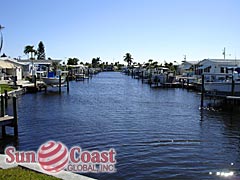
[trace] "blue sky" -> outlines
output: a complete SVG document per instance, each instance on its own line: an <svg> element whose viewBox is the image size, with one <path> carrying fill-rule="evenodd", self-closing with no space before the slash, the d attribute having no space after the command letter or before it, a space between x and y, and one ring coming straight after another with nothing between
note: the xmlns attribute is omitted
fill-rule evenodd
<svg viewBox="0 0 240 180"><path fill-rule="evenodd" d="M187 60L201 60L205 58L223 58L222 53L223 48L226 47L227 54L232 54L226 58L240 58L240 25L239 21L240 15L240 0L43 0L39 1L33 0L29 1L25 0L18 1L14 0L1 0L0 24L6 27L3 29L4 41L3 52L12 57L22 56L22 58L27 58L23 53L25 45L35 45L35 49L40 41L44 42L47 57L62 59L73 57L78 57L82 62L90 61L94 57L101 57L102 60L111 62L122 61L124 54L128 52L132 54L134 61L141 62L146 62L150 59L161 62L179 61L180 63L186 53Z"/></svg>

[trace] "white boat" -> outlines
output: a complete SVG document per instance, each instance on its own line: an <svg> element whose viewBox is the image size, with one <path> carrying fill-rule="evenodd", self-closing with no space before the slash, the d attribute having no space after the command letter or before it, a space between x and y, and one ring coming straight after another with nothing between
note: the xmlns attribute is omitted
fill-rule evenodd
<svg viewBox="0 0 240 180"><path fill-rule="evenodd" d="M55 77L42 77L43 82L48 85L59 85L59 77L57 76ZM65 82L65 77L61 77L61 84L64 84Z"/></svg>
<svg viewBox="0 0 240 180"><path fill-rule="evenodd" d="M205 82L204 83L204 87L205 91L213 92L217 92L230 93L233 91L235 93L240 93L240 74L236 71L235 71L231 74L207 74L205 75L210 75L209 81Z"/></svg>
<svg viewBox="0 0 240 180"><path fill-rule="evenodd" d="M54 72L49 72L47 75L47 77L42 77L42 81L47 85L59 85L59 75L61 75L61 84L64 84L66 79L66 74L68 74L68 71L65 71L57 70L56 76L55 77Z"/></svg>
<svg viewBox="0 0 240 180"><path fill-rule="evenodd" d="M232 91L232 82L230 81L228 82L206 82L204 83L204 87L205 91L214 92L218 92L231 93ZM234 85L234 92L236 93L240 93L240 82L235 82Z"/></svg>

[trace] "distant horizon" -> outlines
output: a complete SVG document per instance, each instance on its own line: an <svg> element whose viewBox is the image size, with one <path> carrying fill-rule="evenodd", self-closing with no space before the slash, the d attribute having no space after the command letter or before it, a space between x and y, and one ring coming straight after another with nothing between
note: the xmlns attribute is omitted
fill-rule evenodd
<svg viewBox="0 0 240 180"><path fill-rule="evenodd" d="M204 0L198 1L184 0L180 1L176 0L134 0L130 1L126 0L118 1L104 0L100 1L94 0L84 1L72 0L67 2L54 0L52 1L43 0L41 1L17 1L13 3L10 1L5 1L1 3L1 20L0 25L5 27L2 31L4 42L1 54L4 53L12 58L18 58L19 56L23 59L28 57L23 52L25 46L32 45L37 49L38 43L43 40L47 58L66 60L75 57L84 62L91 62L92 58L100 57L103 62L118 62L123 63L123 56L127 53L131 53L134 62L147 62L150 58L160 63L177 61L176 62L181 63L184 59L185 54L187 61L199 61L205 59L223 59L223 49L226 48L226 59L236 59L240 58L240 38L238 30L240 27L238 17L240 17L240 1L236 0Z"/></svg>

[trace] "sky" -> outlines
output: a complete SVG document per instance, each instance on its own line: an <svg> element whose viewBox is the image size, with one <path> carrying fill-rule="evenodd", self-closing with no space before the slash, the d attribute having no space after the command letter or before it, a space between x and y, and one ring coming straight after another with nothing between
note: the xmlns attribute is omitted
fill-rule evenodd
<svg viewBox="0 0 240 180"><path fill-rule="evenodd" d="M84 62L90 62L93 57L100 57L102 61L115 62L123 62L123 57L126 53L130 53L136 62L147 62L150 58L161 63L165 61L170 62L176 61L181 63L185 54L188 61L194 61L202 60L208 58L223 58L222 52L226 46L226 58L240 58L240 0L40 0L1 0L0 5L0 24L5 27L2 31L4 42L2 53L13 58L20 57L25 60L27 57L23 52L25 45L34 45L36 50L40 41L45 44L46 57L65 60L71 57L75 57Z"/></svg>

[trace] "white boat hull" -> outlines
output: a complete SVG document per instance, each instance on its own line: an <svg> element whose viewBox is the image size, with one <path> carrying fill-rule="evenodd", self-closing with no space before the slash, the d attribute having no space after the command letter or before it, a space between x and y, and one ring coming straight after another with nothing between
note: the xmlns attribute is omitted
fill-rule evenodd
<svg viewBox="0 0 240 180"><path fill-rule="evenodd" d="M43 77L42 79L45 84L50 85L59 85L59 78L54 77L52 78ZM61 83L62 85L65 81L65 78L61 77Z"/></svg>
<svg viewBox="0 0 240 180"><path fill-rule="evenodd" d="M221 92L230 93L232 92L232 83L230 82L206 82L205 81L204 86L205 91L213 92L213 91L217 92ZM236 82L234 88L234 92L239 93L240 93L240 82Z"/></svg>

